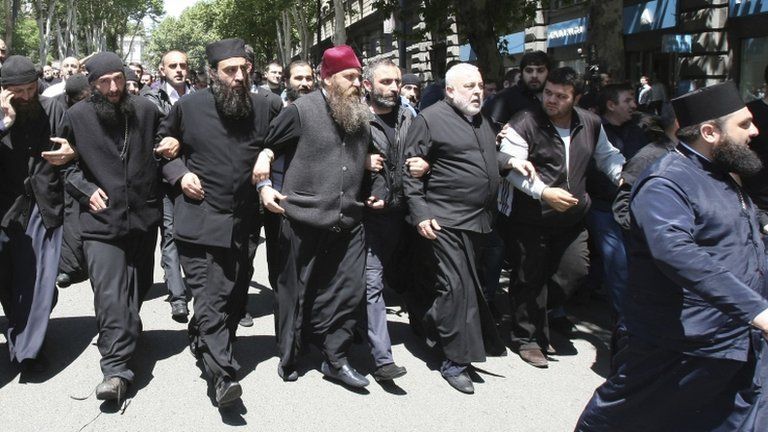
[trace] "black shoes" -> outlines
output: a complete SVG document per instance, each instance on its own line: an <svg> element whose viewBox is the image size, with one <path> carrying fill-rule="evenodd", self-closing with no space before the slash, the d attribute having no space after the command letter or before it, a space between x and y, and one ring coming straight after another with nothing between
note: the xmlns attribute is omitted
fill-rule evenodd
<svg viewBox="0 0 768 432"><path fill-rule="evenodd" d="M254 324L253 318L250 313L246 312L245 313L239 322L239 325L243 327L252 327Z"/></svg>
<svg viewBox="0 0 768 432"><path fill-rule="evenodd" d="M110 377L104 379L96 388L96 398L99 400L117 400L118 403L124 399L128 383L125 379L118 377Z"/></svg>
<svg viewBox="0 0 768 432"><path fill-rule="evenodd" d="M66 273L59 273L56 279L56 285L60 288L65 288L70 287L72 283L70 275Z"/></svg>
<svg viewBox="0 0 768 432"><path fill-rule="evenodd" d="M292 382L297 381L298 377L298 372L291 367L283 368L279 363L278 365L277 371L279 376L283 381L288 382Z"/></svg>
<svg viewBox="0 0 768 432"><path fill-rule="evenodd" d="M466 370L456 376L448 376L442 375L445 380L455 389L463 393L468 394L474 394L474 387L471 378Z"/></svg>
<svg viewBox="0 0 768 432"><path fill-rule="evenodd" d="M400 377L404 376L407 372L406 368L398 366L394 363L390 363L378 367L372 374L373 378L377 381L390 381Z"/></svg>
<svg viewBox="0 0 768 432"><path fill-rule="evenodd" d="M215 386L216 402L219 407L230 405L242 396L242 387L237 381L226 378L220 378Z"/></svg>
<svg viewBox="0 0 768 432"><path fill-rule="evenodd" d="M361 388L366 387L369 383L368 379L367 379L353 368L346 362L338 369L329 364L326 360L321 364L321 371L327 378L341 382L351 387Z"/></svg>
<svg viewBox="0 0 768 432"><path fill-rule="evenodd" d="M188 322L188 318L189 312L186 301L174 301L171 305L171 314L173 320L180 323L184 323Z"/></svg>

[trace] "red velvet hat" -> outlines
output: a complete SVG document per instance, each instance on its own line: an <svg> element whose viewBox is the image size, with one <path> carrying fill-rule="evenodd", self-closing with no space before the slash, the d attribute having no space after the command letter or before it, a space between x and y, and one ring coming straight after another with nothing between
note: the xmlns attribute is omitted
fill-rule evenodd
<svg viewBox="0 0 768 432"><path fill-rule="evenodd" d="M326 78L343 70L353 68L361 69L362 66L356 55L351 47L347 45L340 45L326 50L323 55L321 67L321 74L322 78Z"/></svg>

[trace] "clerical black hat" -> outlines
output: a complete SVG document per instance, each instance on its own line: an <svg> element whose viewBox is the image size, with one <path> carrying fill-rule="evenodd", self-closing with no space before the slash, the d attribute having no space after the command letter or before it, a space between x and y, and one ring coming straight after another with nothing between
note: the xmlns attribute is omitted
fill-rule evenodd
<svg viewBox="0 0 768 432"><path fill-rule="evenodd" d="M419 86L421 85L421 81L419 77L415 74L404 74L402 77L402 85L412 85Z"/></svg>
<svg viewBox="0 0 768 432"><path fill-rule="evenodd" d="M88 88L88 81L86 76L82 74L76 74L71 76L66 80L65 85L65 93L71 98L75 98L84 90Z"/></svg>
<svg viewBox="0 0 768 432"><path fill-rule="evenodd" d="M226 39L214 42L206 46L206 54L209 64L213 67L220 61L228 58L237 57L242 57L248 59L248 56L245 49L245 41L236 37L231 39Z"/></svg>
<svg viewBox="0 0 768 432"><path fill-rule="evenodd" d="M123 64L121 58L116 54L112 52L99 52L86 62L86 67L88 74L88 79L89 83L96 80L104 75L119 72L123 72Z"/></svg>
<svg viewBox="0 0 768 432"><path fill-rule="evenodd" d="M737 87L731 80L727 82L713 85L696 90L674 99L671 102L680 127L683 128L699 124L703 122L719 118L737 111L745 107L745 105L741 98Z"/></svg>
<svg viewBox="0 0 768 432"><path fill-rule="evenodd" d="M140 82L140 79L132 69L126 66L123 69L126 81L129 81Z"/></svg>
<svg viewBox="0 0 768 432"><path fill-rule="evenodd" d="M12 55L5 60L0 71L0 85L4 86L28 84L37 80L38 76L34 65L30 59L26 57L18 55Z"/></svg>

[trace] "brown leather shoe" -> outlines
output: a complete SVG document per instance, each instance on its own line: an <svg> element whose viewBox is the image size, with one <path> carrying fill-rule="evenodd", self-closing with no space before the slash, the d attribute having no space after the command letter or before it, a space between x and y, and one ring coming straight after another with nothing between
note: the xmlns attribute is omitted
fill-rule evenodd
<svg viewBox="0 0 768 432"><path fill-rule="evenodd" d="M519 354L522 360L530 364L535 367L542 368L548 368L548 361L546 357L543 352L538 348L532 349L520 350Z"/></svg>

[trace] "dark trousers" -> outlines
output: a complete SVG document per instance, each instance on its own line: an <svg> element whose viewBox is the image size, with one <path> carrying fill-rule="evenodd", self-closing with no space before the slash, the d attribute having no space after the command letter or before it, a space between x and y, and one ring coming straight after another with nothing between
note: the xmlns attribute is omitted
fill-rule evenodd
<svg viewBox="0 0 768 432"><path fill-rule="evenodd" d="M401 239L401 234L404 230L405 218L402 213L379 214L367 211L364 217L364 223L366 247L366 267L365 272L366 292L367 334L375 365L382 366L394 362L391 347L391 342L387 326L386 307L383 295L385 284L385 269L389 270L393 262L393 256Z"/></svg>
<svg viewBox="0 0 768 432"><path fill-rule="evenodd" d="M87 267L83 247L83 241L81 235L81 229L79 217L80 213L80 205L70 194L64 194L64 218L60 260L59 265L59 272L77 276L83 276L87 275Z"/></svg>
<svg viewBox="0 0 768 432"><path fill-rule="evenodd" d="M277 279L280 267L280 257L279 236L281 223L283 216L278 214L273 213L265 209L262 219L266 240L266 256L268 272L268 279L273 291L277 289Z"/></svg>
<svg viewBox="0 0 768 432"><path fill-rule="evenodd" d="M596 390L581 416L576 427L577 432L706 431L755 431L766 430L753 426L761 423L760 415L754 410L760 389L753 386L756 368L755 356L751 356L747 362L725 359L696 357L661 348L624 333L617 339L618 350L613 359L615 370L603 385Z"/></svg>
<svg viewBox="0 0 768 432"><path fill-rule="evenodd" d="M9 322L7 336L10 355L10 360L20 362L24 360L37 358L43 344L48 326L50 314L56 302L57 292L55 284L58 268L62 231L61 227L46 229L39 214L38 208L34 206L26 230L18 226L0 229L0 303Z"/></svg>
<svg viewBox="0 0 768 432"><path fill-rule="evenodd" d="M423 326L429 340L440 345L446 359L462 365L485 360L486 354L499 355L505 352L505 347L497 333L495 323L483 295L478 272L477 255L487 237L483 234L443 227L435 240L429 240L421 236L417 244L417 261L420 265L419 289L431 296L432 301L423 317Z"/></svg>
<svg viewBox="0 0 768 432"><path fill-rule="evenodd" d="M566 298L586 275L588 270L587 231L580 225L572 227L543 227L511 222L498 226L503 228L502 236L505 242L509 259L513 270L517 269L517 275L511 275L509 294L513 318L511 338L514 346L521 350L538 348L545 350L549 344L549 328L547 312L548 304L562 305ZM549 299L549 295L556 295L556 299Z"/></svg>
<svg viewBox="0 0 768 432"><path fill-rule="evenodd" d="M164 271L164 277L169 293L169 300L171 303L178 302L187 302L187 289L182 276L179 255L174 237L174 202L181 192L176 188L166 183L162 183L163 195L163 218L161 228L161 265Z"/></svg>
<svg viewBox="0 0 768 432"><path fill-rule="evenodd" d="M361 315L364 296L365 256L363 226L359 224L351 229L338 232L313 227L283 218L280 230L281 249L285 252L277 282L277 298L280 313L278 347L283 368L293 368L303 342L310 339L320 348L331 365L338 368L346 362L347 352L353 340L353 331Z"/></svg>
<svg viewBox="0 0 768 432"><path fill-rule="evenodd" d="M134 380L134 373L127 366L133 355L141 329L141 322L139 314L142 302L153 282L154 252L157 236L156 230L150 232L110 241L84 239L84 246L94 298L95 315L99 333L97 344L101 357L101 368L105 378L120 377L130 382Z"/></svg>
<svg viewBox="0 0 768 432"><path fill-rule="evenodd" d="M237 282L245 279L249 270L247 241L240 247L224 248L198 245L181 241L177 241L181 264L187 277L187 282L194 300L194 314L188 326L190 343L193 350L201 356L205 372L215 380L222 378L236 379L236 374L239 366L234 357L232 344L247 296L247 286Z"/></svg>

